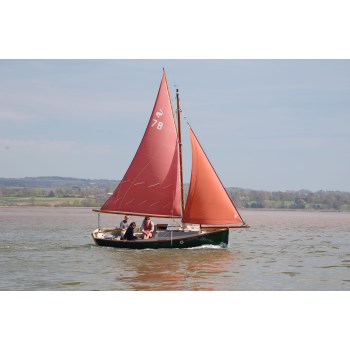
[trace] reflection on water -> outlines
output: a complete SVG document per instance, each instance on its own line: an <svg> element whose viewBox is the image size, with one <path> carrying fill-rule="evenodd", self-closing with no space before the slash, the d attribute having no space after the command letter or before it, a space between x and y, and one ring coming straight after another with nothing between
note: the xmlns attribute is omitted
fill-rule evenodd
<svg viewBox="0 0 350 350"><path fill-rule="evenodd" d="M244 211L243 215L251 226L249 230L231 230L228 248L216 248L210 247L193 249L129 250L99 247L94 244L90 234L97 224L96 215L86 208L0 208L0 290L195 290L350 290L350 213L323 212L271 211ZM121 216L105 215L102 223L104 227L113 227L121 220Z"/></svg>
<svg viewBox="0 0 350 350"><path fill-rule="evenodd" d="M131 254L131 258L125 260L124 271L117 273L116 280L126 284L134 290L212 290L225 289L224 277L230 275L230 271L235 260L235 255L239 254L225 249L219 249L205 248L200 250L196 249L174 250L170 251L164 250L143 252L141 259L133 259L134 254Z"/></svg>

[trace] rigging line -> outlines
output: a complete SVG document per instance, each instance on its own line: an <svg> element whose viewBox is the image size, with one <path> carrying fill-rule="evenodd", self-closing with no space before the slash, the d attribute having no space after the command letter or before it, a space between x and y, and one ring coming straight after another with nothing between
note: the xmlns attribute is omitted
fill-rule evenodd
<svg viewBox="0 0 350 350"><path fill-rule="evenodd" d="M173 223L175 223L177 226L182 227L182 223L178 220L180 219L176 219L175 217L170 218L172 219Z"/></svg>
<svg viewBox="0 0 350 350"><path fill-rule="evenodd" d="M188 114L184 112L184 109L182 105L181 106L181 118L182 116L185 120L187 124L188 122L188 120L186 120L190 117L185 116ZM176 111L177 113L177 108Z"/></svg>
<svg viewBox="0 0 350 350"><path fill-rule="evenodd" d="M187 118L189 117L185 116L188 114L185 112L184 111L186 110L186 106L184 109L184 104L182 100L181 102L181 117L183 117L186 121L188 124ZM173 102L175 106L176 104L176 97L172 97L174 98L171 98L172 104ZM179 87L178 85L174 85L175 89L178 89ZM175 111L177 114L177 109Z"/></svg>
<svg viewBox="0 0 350 350"><path fill-rule="evenodd" d="M186 116L183 116L188 126L192 129L191 125L190 125L189 121L188 121Z"/></svg>

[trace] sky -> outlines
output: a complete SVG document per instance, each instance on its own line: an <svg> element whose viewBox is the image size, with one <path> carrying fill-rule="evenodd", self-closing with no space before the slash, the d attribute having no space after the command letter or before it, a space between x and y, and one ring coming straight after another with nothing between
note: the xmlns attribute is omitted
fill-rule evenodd
<svg viewBox="0 0 350 350"><path fill-rule="evenodd" d="M325 190L350 191L350 85L350 60L207 59L157 59L53 60L37 59L16 60L0 60L0 177L53 176L118 180L122 178L138 146L152 111L164 67L166 71L173 104L175 107L175 88L180 90L182 113L194 130L204 149L225 186L274 191L307 189L312 191ZM185 182L190 178L190 158L187 128L184 127L184 144Z"/></svg>

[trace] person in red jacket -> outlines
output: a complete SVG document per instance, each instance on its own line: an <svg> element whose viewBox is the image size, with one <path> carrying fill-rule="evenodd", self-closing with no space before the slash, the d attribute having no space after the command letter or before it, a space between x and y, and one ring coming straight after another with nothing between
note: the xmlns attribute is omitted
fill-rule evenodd
<svg viewBox="0 0 350 350"><path fill-rule="evenodd" d="M154 224L151 220L149 216L146 216L142 224L142 227L143 239L148 239L153 237L154 228Z"/></svg>

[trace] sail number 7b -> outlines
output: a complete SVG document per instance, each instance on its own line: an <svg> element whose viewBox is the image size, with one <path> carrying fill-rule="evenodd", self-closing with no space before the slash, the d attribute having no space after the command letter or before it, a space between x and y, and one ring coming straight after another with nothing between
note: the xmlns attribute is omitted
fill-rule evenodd
<svg viewBox="0 0 350 350"><path fill-rule="evenodd" d="M155 114L158 119L153 119L151 127L152 127L156 126L157 130L162 130L163 124L163 122L159 121L159 118L163 116L163 111L160 109L159 111L155 113Z"/></svg>

